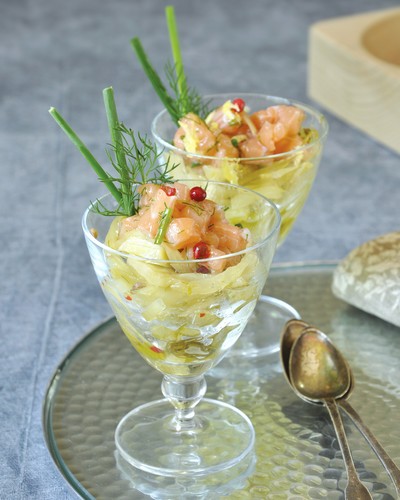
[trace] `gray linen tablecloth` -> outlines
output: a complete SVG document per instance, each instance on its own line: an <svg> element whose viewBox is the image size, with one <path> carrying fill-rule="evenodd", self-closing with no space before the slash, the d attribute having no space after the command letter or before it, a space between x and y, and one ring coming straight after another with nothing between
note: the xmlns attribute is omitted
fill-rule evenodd
<svg viewBox="0 0 400 500"><path fill-rule="evenodd" d="M47 112L50 105L58 108L100 159L104 159L104 145L109 141L102 99L102 88L114 86L120 117L135 130L149 131L151 119L161 107L134 57L129 41L135 35L140 36L157 67L161 69L169 56L168 39L164 17L165 2L160 0L24 0L0 1L0 173L0 268L1 272L0 347L0 499L59 499L76 497L53 464L45 444L41 423L42 403L48 381L63 357L88 330L110 315L91 267L80 226L81 215L90 200L102 194L103 189L90 168L58 128ZM399 5L397 0L276 1L270 0L175 0L175 4L187 73L191 84L204 93L231 91L249 91L280 95L310 102L306 93L308 28L314 22L321 19ZM341 259L359 243L399 228L399 156L327 113L330 126L330 135L315 186L305 208L288 239L276 255L275 262Z"/></svg>

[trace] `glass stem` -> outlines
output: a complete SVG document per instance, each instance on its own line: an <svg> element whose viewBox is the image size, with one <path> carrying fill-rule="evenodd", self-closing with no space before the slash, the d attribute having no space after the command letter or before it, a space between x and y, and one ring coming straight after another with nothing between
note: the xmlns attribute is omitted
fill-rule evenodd
<svg viewBox="0 0 400 500"><path fill-rule="evenodd" d="M193 378L182 378L170 376L164 376L161 386L163 395L171 402L175 409L175 415L172 422L173 427L176 431L189 430L193 430L200 425L196 418L194 409L203 397L206 392L207 385L204 376Z"/></svg>

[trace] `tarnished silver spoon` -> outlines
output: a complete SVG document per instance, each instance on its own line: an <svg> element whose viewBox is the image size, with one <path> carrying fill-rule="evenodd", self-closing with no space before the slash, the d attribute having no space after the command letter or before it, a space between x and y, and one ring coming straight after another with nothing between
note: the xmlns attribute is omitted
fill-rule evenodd
<svg viewBox="0 0 400 500"><path fill-rule="evenodd" d="M400 499L400 470L370 430L363 421L360 416L347 400L350 396L354 387L354 378L351 370L349 366L349 371L351 379L348 391L340 398L336 399L337 404L345 411L352 420L369 444L391 478ZM307 323L301 320L293 319L287 322L284 329L281 334L280 351L282 364L287 381L292 386L290 375L289 366L290 353L295 342L300 335L309 328L313 328ZM310 403L321 404L323 403L309 400Z"/></svg>
<svg viewBox="0 0 400 500"><path fill-rule="evenodd" d="M348 365L339 352L322 332L308 328L297 339L294 343L289 356L289 373L293 388L300 397L309 401L316 401L323 402L329 412L338 440L346 468L347 474L347 484L345 490L345 497L350 500L369 500L373 498L368 490L359 479L353 460L336 400L346 394L352 384Z"/></svg>

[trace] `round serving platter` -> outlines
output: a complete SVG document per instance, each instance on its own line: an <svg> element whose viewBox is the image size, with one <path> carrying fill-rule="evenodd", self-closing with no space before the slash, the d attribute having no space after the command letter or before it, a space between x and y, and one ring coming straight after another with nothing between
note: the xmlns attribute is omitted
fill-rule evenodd
<svg viewBox="0 0 400 500"><path fill-rule="evenodd" d="M127 411L143 403L160 398L161 375L136 354L113 317L95 328L68 354L55 373L46 393L43 412L43 427L48 448L58 469L77 494L86 499L187 499L191 498L282 499L342 499L346 480L344 465L332 425L325 408L305 403L294 394L284 378L278 352L256 359L226 358L207 378L207 397L232 403L247 414L256 429L255 453L234 469L212 476L197 478L164 478L134 470L117 454L114 442L114 432L118 422ZM400 381L398 365L400 357L400 329L336 299L331 292L332 275L335 265L328 263L303 264L299 263L273 266L264 292L291 304L305 320L327 333L336 345L346 356L354 372L356 383L351 403L378 438L396 463L400 465L400 427L397 422L400 411ZM395 500L396 494L388 476L376 456L351 421L343 414L344 423L359 475L372 493L374 499Z"/></svg>

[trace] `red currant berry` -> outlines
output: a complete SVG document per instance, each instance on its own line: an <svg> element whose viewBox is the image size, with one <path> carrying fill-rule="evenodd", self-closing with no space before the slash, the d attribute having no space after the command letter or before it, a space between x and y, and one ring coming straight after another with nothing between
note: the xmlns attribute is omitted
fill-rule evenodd
<svg viewBox="0 0 400 500"><path fill-rule="evenodd" d="M190 196L191 200L199 202L203 201L206 197L207 195L206 191L202 188L198 186L197 186L190 189Z"/></svg>
<svg viewBox="0 0 400 500"><path fill-rule="evenodd" d="M241 112L244 110L245 106L245 102L244 100L240 98L237 98L232 101L236 108L233 110L240 112Z"/></svg>
<svg viewBox="0 0 400 500"><path fill-rule="evenodd" d="M176 193L176 188L169 186L164 186L166 185L162 186L161 185L161 189L168 195L166 196L174 196Z"/></svg>
<svg viewBox="0 0 400 500"><path fill-rule="evenodd" d="M193 246L193 255L195 259L205 259L210 257L210 253L208 245L204 242L200 241Z"/></svg>

